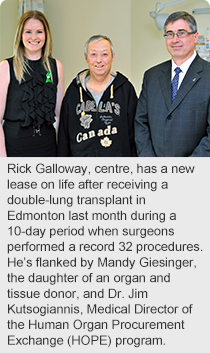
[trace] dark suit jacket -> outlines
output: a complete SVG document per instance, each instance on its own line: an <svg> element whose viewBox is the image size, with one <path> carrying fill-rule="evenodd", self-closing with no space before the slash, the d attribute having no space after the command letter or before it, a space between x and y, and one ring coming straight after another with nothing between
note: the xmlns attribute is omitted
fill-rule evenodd
<svg viewBox="0 0 210 353"><path fill-rule="evenodd" d="M147 157L184 157L188 156L199 157L210 157L210 63L203 60L197 55L188 70L181 84L173 103L171 103L171 60L158 65L148 70L144 75L143 86L138 103L135 121L135 138L138 156Z"/></svg>

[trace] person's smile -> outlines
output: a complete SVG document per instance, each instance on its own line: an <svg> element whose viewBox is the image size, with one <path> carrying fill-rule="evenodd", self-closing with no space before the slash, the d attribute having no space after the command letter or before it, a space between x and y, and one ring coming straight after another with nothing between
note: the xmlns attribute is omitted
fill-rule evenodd
<svg viewBox="0 0 210 353"><path fill-rule="evenodd" d="M41 21L31 18L25 22L22 35L22 40L24 47L26 57L30 58L30 56L34 56L35 55L38 57L42 56L41 55L43 45L44 47L45 41L45 34L44 27Z"/></svg>

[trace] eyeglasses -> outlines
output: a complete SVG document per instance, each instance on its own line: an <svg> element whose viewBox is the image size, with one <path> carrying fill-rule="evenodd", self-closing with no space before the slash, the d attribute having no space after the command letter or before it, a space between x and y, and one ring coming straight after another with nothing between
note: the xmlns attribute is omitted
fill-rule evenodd
<svg viewBox="0 0 210 353"><path fill-rule="evenodd" d="M177 33L173 32L168 32L164 34L163 35L165 39L173 39L175 36L176 34L178 38L184 38L191 34L195 34L197 32L188 32L185 30L181 30L179 31L175 32Z"/></svg>

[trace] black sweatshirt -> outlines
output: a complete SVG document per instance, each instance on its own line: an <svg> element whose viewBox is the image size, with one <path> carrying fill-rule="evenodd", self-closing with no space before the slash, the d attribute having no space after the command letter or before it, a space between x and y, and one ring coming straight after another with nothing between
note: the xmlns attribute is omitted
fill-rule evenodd
<svg viewBox="0 0 210 353"><path fill-rule="evenodd" d="M112 83L105 90L97 107L94 99L90 92L84 86L85 77L89 75L89 70L84 70L78 74L67 89L62 105L60 119L58 138L58 156L63 157L71 156L76 157L123 157L136 156L136 152L134 140L134 120L137 103L137 97L134 88L125 76L118 72L112 73L115 77Z"/></svg>

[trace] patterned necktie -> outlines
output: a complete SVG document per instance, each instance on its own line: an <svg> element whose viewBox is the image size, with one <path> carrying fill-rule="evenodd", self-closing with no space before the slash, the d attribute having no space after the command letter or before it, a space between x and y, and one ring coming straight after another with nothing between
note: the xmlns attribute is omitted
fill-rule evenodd
<svg viewBox="0 0 210 353"><path fill-rule="evenodd" d="M182 70L178 67L175 67L177 68L173 71L175 71L175 75L172 81L171 97L172 101L172 103L176 95L178 89L179 75Z"/></svg>

